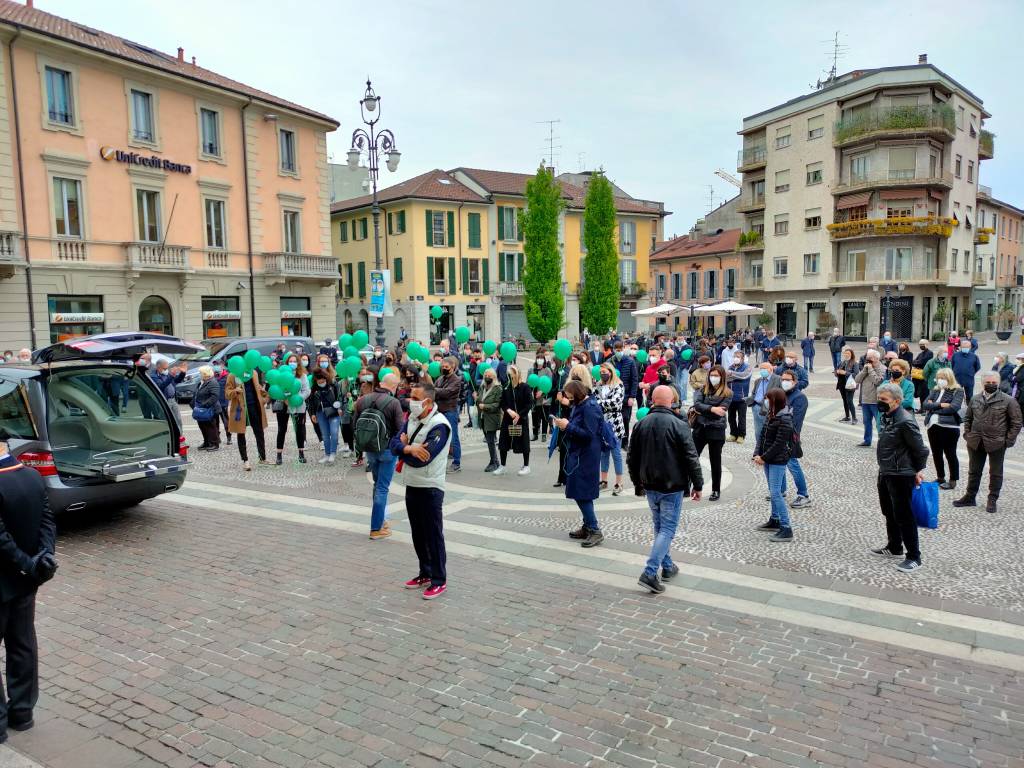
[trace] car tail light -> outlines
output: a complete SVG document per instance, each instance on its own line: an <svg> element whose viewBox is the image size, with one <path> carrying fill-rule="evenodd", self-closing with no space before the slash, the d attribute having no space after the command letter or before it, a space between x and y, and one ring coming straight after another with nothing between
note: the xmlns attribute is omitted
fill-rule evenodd
<svg viewBox="0 0 1024 768"><path fill-rule="evenodd" d="M188 451L189 447L186 441L186 439L183 435L179 437L179 448L178 452L180 457L183 459L188 459Z"/></svg>
<svg viewBox="0 0 1024 768"><path fill-rule="evenodd" d="M45 477L57 476L57 470L52 453L48 452L23 452L18 458L23 465L33 468L41 475Z"/></svg>

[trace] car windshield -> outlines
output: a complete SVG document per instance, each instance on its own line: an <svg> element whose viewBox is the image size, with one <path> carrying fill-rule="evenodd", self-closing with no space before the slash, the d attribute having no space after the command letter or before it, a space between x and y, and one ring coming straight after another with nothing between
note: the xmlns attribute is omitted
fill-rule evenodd
<svg viewBox="0 0 1024 768"><path fill-rule="evenodd" d="M229 346L230 342L220 341L204 340L199 343L204 347L204 351L180 357L178 360L188 362L205 362L214 357L224 349Z"/></svg>
<svg viewBox="0 0 1024 768"><path fill-rule="evenodd" d="M47 392L47 423L51 449L58 472L88 476L99 474L108 466L147 459L164 458L172 454L172 431L165 402L149 381L128 368L95 367L56 372L49 377Z"/></svg>

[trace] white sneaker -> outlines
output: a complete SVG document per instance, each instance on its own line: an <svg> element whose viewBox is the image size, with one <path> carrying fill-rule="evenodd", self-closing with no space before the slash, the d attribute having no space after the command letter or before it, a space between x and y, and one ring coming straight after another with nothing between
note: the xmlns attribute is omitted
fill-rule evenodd
<svg viewBox="0 0 1024 768"><path fill-rule="evenodd" d="M318 460L318 464L323 464L328 463L329 459L329 456L325 456Z"/></svg>
<svg viewBox="0 0 1024 768"><path fill-rule="evenodd" d="M343 458L349 457L351 454L351 452L347 447L342 449L341 454Z"/></svg>
<svg viewBox="0 0 1024 768"><path fill-rule="evenodd" d="M337 457L333 454L327 457L327 463L334 464Z"/></svg>
<svg viewBox="0 0 1024 768"><path fill-rule="evenodd" d="M524 466L516 473L520 476L524 476L530 474L531 470L529 466Z"/></svg>
<svg viewBox="0 0 1024 768"><path fill-rule="evenodd" d="M497 467L492 473L492 475L496 476L505 474L505 468L502 466Z"/></svg>
<svg viewBox="0 0 1024 768"><path fill-rule="evenodd" d="M809 498L805 496L798 495L791 504L791 507L796 508L805 507L810 506L811 502Z"/></svg>

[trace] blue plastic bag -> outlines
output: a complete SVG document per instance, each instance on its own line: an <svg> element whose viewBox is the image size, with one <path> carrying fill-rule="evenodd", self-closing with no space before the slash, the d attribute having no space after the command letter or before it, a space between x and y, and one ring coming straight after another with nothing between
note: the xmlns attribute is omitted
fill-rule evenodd
<svg viewBox="0 0 1024 768"><path fill-rule="evenodd" d="M926 482L912 489L911 506L917 526L922 528L933 529L938 528L939 495L938 482Z"/></svg>

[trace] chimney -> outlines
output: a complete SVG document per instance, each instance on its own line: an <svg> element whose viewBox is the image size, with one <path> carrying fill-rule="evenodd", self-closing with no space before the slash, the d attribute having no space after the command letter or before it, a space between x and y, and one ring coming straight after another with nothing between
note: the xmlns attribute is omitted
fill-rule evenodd
<svg viewBox="0 0 1024 768"><path fill-rule="evenodd" d="M196 65L196 58L197 57L193 56L191 58L191 63L194 68Z"/></svg>
<svg viewBox="0 0 1024 768"><path fill-rule="evenodd" d="M34 8L34 0L26 0L25 4L27 8Z"/></svg>
<svg viewBox="0 0 1024 768"><path fill-rule="evenodd" d="M179 46L177 50L177 60L182 63L184 62L184 48Z"/></svg>
<svg viewBox="0 0 1024 768"><path fill-rule="evenodd" d="M918 64L927 64L928 62L928 56L925 52L925 54L919 54L918 60Z"/></svg>

